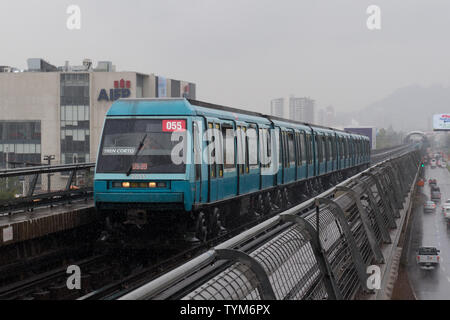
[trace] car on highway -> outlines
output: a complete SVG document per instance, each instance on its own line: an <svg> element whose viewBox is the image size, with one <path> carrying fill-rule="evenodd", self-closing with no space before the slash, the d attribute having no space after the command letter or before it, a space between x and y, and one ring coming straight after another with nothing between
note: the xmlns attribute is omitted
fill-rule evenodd
<svg viewBox="0 0 450 320"><path fill-rule="evenodd" d="M444 220L447 225L447 227L450 227L450 207L446 207L443 212L443 216Z"/></svg>
<svg viewBox="0 0 450 320"><path fill-rule="evenodd" d="M424 204L424 212L435 212L436 208L436 204L432 201L426 201Z"/></svg>
<svg viewBox="0 0 450 320"><path fill-rule="evenodd" d="M446 168L447 166L447 162L444 160L441 161L441 166L442 168Z"/></svg>
<svg viewBox="0 0 450 320"><path fill-rule="evenodd" d="M437 180L435 179L431 179L431 177L428 181L428 183L430 186L433 185L437 185Z"/></svg>
<svg viewBox="0 0 450 320"><path fill-rule="evenodd" d="M432 185L431 187L430 196L431 200L437 202L439 202L441 199L441 195L440 188L438 186Z"/></svg>
<svg viewBox="0 0 450 320"><path fill-rule="evenodd" d="M417 252L417 254L416 261L419 267L424 270L432 270L439 266L440 258L439 253L441 252L435 247L431 247L426 246L428 247L420 247Z"/></svg>
<svg viewBox="0 0 450 320"><path fill-rule="evenodd" d="M431 159L430 164L431 168L436 168L436 160L435 159Z"/></svg>
<svg viewBox="0 0 450 320"><path fill-rule="evenodd" d="M443 204L442 205L442 213L446 212L447 209L450 209L450 203L445 203Z"/></svg>

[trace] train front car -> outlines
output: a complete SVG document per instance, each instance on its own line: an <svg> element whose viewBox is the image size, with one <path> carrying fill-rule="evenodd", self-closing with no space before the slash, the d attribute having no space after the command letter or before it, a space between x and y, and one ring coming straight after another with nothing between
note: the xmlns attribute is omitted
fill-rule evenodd
<svg viewBox="0 0 450 320"><path fill-rule="evenodd" d="M109 221L141 226L146 225L163 226L173 224L177 227L183 227L182 217L191 210L191 185L189 179L191 151L191 142L189 138L192 127L191 117L194 113L188 102L183 99L123 99L113 103L106 115L98 153L94 185L94 199L96 207Z"/></svg>

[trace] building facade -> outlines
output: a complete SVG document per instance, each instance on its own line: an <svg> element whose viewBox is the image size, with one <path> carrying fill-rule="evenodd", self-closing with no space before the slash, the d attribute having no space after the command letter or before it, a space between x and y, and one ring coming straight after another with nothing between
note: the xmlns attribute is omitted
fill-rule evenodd
<svg viewBox="0 0 450 320"><path fill-rule="evenodd" d="M284 98L279 98L271 100L271 115L274 116L283 118L284 116Z"/></svg>
<svg viewBox="0 0 450 320"><path fill-rule="evenodd" d="M297 97L291 96L289 99L289 118L293 120L298 121L310 123L315 123L315 101L307 97Z"/></svg>
<svg viewBox="0 0 450 320"><path fill-rule="evenodd" d="M196 99L196 87L194 83L160 77L155 75L135 72L115 72L115 67L109 62L101 62L96 69L92 68L90 61L83 61L83 66L73 67L66 65L55 69L49 64L38 59L28 59L29 70L17 73L17 69L3 69L13 71L0 72L0 160L0 167L22 166L28 164L40 164L45 155L55 155L54 163L90 162L95 161L105 114L113 102L120 98L184 97Z"/></svg>

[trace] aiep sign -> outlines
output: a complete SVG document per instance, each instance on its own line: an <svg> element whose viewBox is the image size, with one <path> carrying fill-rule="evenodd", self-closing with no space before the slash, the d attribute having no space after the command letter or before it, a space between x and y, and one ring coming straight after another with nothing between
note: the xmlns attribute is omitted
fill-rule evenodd
<svg viewBox="0 0 450 320"><path fill-rule="evenodd" d="M435 114L433 117L433 130L436 131L445 131L449 130L450 132L450 114Z"/></svg>
<svg viewBox="0 0 450 320"><path fill-rule="evenodd" d="M131 82L127 80L122 79L119 81L114 81L114 88L109 89L109 96L106 89L101 89L101 90L98 97L98 101L103 101L101 100L110 101L114 101L120 98L126 98L130 97L131 93L130 89L131 85Z"/></svg>

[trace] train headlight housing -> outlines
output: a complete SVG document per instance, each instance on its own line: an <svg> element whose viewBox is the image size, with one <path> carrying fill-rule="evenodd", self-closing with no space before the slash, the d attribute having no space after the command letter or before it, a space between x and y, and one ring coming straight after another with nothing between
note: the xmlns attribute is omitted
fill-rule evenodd
<svg viewBox="0 0 450 320"><path fill-rule="evenodd" d="M123 182L119 181L115 181L111 183L112 188L139 188L143 189L148 188L167 188L168 186L168 182L164 181L160 182L161 181L155 182L157 181L147 182L143 181L139 182L135 181L130 182L128 181Z"/></svg>

